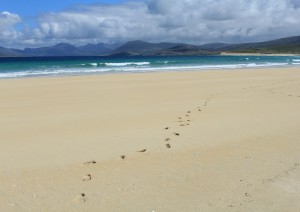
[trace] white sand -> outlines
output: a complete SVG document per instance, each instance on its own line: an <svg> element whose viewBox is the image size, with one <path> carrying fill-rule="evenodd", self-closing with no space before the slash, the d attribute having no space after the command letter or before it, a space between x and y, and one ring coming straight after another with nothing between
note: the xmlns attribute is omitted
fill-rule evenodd
<svg viewBox="0 0 300 212"><path fill-rule="evenodd" d="M0 80L0 211L225 211L300 211L300 68L178 72L95 76ZM95 164L81 165L90 160L96 160ZM172 148L165 148L168 142ZM121 159L120 155L125 155L125 159ZM146 149L143 153L136 151ZM178 137L172 133L179 133Z"/></svg>

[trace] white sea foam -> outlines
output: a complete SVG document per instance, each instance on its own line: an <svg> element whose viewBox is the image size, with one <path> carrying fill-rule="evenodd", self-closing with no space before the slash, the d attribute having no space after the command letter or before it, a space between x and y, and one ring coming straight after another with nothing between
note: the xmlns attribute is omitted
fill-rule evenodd
<svg viewBox="0 0 300 212"><path fill-rule="evenodd" d="M168 71L202 69L204 70L215 69L234 69L245 68L266 67L279 66L296 65L300 65L300 62L286 63L281 62L275 63L270 62L260 63L251 63L229 64L214 64L210 65L192 64L178 65L150 66L150 62L129 62L127 63L111 63L111 66L103 63L96 66L98 67L90 67L78 68L68 69L70 68L63 69L61 68L49 70L41 69L43 70L34 70L26 71L12 72L0 73L0 78L10 78L27 77L50 76L61 76L74 75L93 74L97 74L113 72L119 73L124 72L151 72Z"/></svg>
<svg viewBox="0 0 300 212"><path fill-rule="evenodd" d="M63 75L61 76L69 75L73 75L88 74L106 72L113 71L110 69L103 69L105 68L98 69L90 68L88 69L69 69L65 70L63 69L51 70L31 71L10 72L4 73L0 73L0 78L9 78L28 77L47 76L58 76Z"/></svg>
<svg viewBox="0 0 300 212"><path fill-rule="evenodd" d="M103 63L107 66L124 66L135 65L140 66L144 65L148 65L151 63L149 62L125 62L121 63Z"/></svg>
<svg viewBox="0 0 300 212"><path fill-rule="evenodd" d="M97 63L88 63L92 66L97 66Z"/></svg>
<svg viewBox="0 0 300 212"><path fill-rule="evenodd" d="M300 62L300 59L292 59L292 61L296 62Z"/></svg>

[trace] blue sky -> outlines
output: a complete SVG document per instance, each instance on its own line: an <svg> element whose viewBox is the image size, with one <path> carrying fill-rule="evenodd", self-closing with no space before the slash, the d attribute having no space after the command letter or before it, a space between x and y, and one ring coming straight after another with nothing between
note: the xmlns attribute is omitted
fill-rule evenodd
<svg viewBox="0 0 300 212"><path fill-rule="evenodd" d="M123 0L68 0L36 0L1 0L0 7L0 11L7 11L18 14L25 17L28 16L32 16L40 14L38 13L49 12L57 12L65 9L71 6L71 5L80 4L100 3L108 3L115 4L120 2Z"/></svg>
<svg viewBox="0 0 300 212"><path fill-rule="evenodd" d="M48 0L0 0L0 46L5 47L18 48L48 46L63 42L79 46L91 43L105 43L124 42L134 40L143 40L151 42L177 42L195 44L201 44L217 42L232 43L265 41L284 37L300 35L300 0L294 0L175 0Z"/></svg>

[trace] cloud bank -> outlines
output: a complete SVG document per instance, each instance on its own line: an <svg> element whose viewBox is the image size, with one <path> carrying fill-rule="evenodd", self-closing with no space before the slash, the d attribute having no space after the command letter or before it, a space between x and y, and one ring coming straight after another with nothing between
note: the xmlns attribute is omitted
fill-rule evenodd
<svg viewBox="0 0 300 212"><path fill-rule="evenodd" d="M21 22L21 18L16 14L13 14L5 11L0 13L0 41L1 43L5 43L8 40L13 40L18 38L20 34L19 32L14 29L14 26L19 23Z"/></svg>
<svg viewBox="0 0 300 212"><path fill-rule="evenodd" d="M260 41L268 40L287 36L300 35L300 4L299 0L186 0L150 0L146 1L129 1L118 4L102 4L74 5L61 12L52 12L41 14L35 18L34 27L21 20L19 15L6 12L0 13L0 40L2 44L20 46L32 46L51 45L60 42L67 42L78 45L82 45L88 43L125 41L137 39L156 42L163 41L182 42L198 44L213 42L228 42L232 43ZM16 29L17 24L22 25L22 29Z"/></svg>

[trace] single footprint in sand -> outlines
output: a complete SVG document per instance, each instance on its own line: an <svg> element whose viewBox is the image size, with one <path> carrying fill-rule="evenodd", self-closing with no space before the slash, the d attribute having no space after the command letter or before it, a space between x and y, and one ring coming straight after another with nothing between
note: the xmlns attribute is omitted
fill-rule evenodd
<svg viewBox="0 0 300 212"><path fill-rule="evenodd" d="M95 164L97 162L94 160L90 161L88 161L82 164L83 166L92 165L90 164Z"/></svg>
<svg viewBox="0 0 300 212"><path fill-rule="evenodd" d="M170 128L168 127L163 128L166 130L167 130Z"/></svg>
<svg viewBox="0 0 300 212"><path fill-rule="evenodd" d="M165 138L164 141L169 141L171 139L169 138Z"/></svg>
<svg viewBox="0 0 300 212"><path fill-rule="evenodd" d="M120 157L121 159L125 159L125 155L121 155Z"/></svg>
<svg viewBox="0 0 300 212"><path fill-rule="evenodd" d="M177 133L172 133L176 136L179 136L181 134Z"/></svg>
<svg viewBox="0 0 300 212"><path fill-rule="evenodd" d="M141 149L143 150L136 151L139 152L146 152L146 149Z"/></svg>
<svg viewBox="0 0 300 212"><path fill-rule="evenodd" d="M86 194L84 193L82 193L78 195L75 199L77 202L85 203L86 201Z"/></svg>
<svg viewBox="0 0 300 212"><path fill-rule="evenodd" d="M187 111L187 113L191 113L191 111Z"/></svg>
<svg viewBox="0 0 300 212"><path fill-rule="evenodd" d="M170 144L168 143L164 145L167 147L165 148L171 148Z"/></svg>
<svg viewBox="0 0 300 212"><path fill-rule="evenodd" d="M88 174L84 176L82 180L83 181L90 181L92 179L91 174Z"/></svg>

